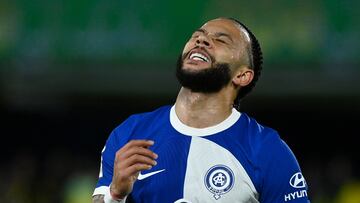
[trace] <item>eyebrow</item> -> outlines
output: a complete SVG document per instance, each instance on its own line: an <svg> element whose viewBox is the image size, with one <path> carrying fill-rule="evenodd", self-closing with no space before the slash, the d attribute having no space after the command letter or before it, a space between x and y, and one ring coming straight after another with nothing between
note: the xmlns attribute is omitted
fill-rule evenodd
<svg viewBox="0 0 360 203"><path fill-rule="evenodd" d="M229 34L221 32L217 32L214 34L216 37L220 37L223 36L229 38L229 40L233 41L233 40ZM196 32L200 32L206 34L209 32L201 28L199 29L197 29Z"/></svg>

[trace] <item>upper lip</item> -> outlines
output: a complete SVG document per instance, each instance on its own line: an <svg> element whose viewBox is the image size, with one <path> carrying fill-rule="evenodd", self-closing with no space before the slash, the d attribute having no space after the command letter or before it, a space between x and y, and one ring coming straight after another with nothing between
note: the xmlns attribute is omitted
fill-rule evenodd
<svg viewBox="0 0 360 203"><path fill-rule="evenodd" d="M211 63L212 61L212 60L210 56L211 55L207 53L207 51L200 48L195 48L191 51L190 51L187 58L190 59L191 55L195 53L198 53L203 55L210 61L207 61Z"/></svg>

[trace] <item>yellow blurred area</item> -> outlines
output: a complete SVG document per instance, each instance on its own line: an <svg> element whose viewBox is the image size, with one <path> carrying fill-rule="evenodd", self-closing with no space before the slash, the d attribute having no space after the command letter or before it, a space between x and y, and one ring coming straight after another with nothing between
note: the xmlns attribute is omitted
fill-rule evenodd
<svg viewBox="0 0 360 203"><path fill-rule="evenodd" d="M74 177L69 178L69 180L65 185L64 203L82 203L91 202L92 200L92 195L94 188L94 186L96 183L93 177L89 175L79 174L78 175L74 175Z"/></svg>
<svg viewBox="0 0 360 203"><path fill-rule="evenodd" d="M360 182L358 181L354 182L351 182L346 184L342 187L341 187L338 195L334 203L360 203Z"/></svg>

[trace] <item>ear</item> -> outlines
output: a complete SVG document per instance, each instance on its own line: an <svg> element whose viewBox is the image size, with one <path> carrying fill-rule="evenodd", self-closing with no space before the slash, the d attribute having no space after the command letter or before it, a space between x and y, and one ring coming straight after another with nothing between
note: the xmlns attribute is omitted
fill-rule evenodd
<svg viewBox="0 0 360 203"><path fill-rule="evenodd" d="M233 77L232 81L235 86L238 86L243 87L248 85L253 79L254 75L254 71L251 69L247 67L241 67L235 72L235 76Z"/></svg>

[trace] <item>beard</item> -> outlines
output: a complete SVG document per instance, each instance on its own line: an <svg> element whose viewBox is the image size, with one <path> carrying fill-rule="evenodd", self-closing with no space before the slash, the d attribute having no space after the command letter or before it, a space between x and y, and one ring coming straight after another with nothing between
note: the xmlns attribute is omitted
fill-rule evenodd
<svg viewBox="0 0 360 203"><path fill-rule="evenodd" d="M184 87L189 89L194 92L209 93L214 93L218 92L223 88L228 85L231 80L231 73L229 64L225 63L214 63L208 68L201 70L191 71L193 70L184 70L183 65L184 58L188 55L186 54L180 55L177 61L176 76L180 84Z"/></svg>

